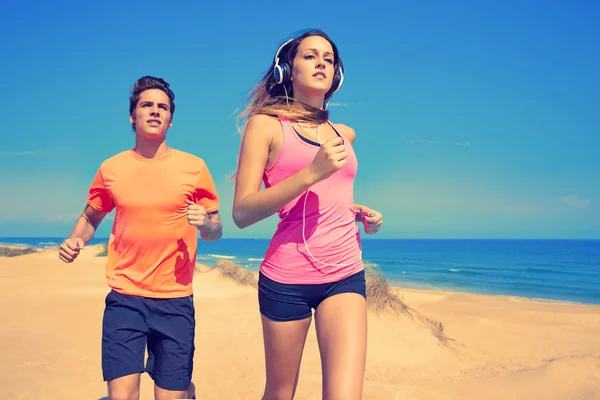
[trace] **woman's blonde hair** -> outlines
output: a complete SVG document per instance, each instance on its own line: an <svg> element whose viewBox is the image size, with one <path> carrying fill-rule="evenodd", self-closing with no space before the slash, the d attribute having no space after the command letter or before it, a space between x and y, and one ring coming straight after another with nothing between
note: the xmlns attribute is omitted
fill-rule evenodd
<svg viewBox="0 0 600 400"><path fill-rule="evenodd" d="M263 114L275 117L284 116L293 121L301 120L306 122L323 123L329 118L329 112L325 109L319 109L293 100L293 87L289 82L286 86L276 83L273 73L273 69L275 65L275 60L273 60L270 67L260 81L250 90L246 99L248 103L241 113L236 117L236 124L239 132L243 134L243 126L246 120L254 115ZM341 65L338 50L334 42L321 30L308 30L287 43L281 48L278 56L281 63L288 63L291 68L299 46L304 39L311 36L321 36L331 44L334 54L334 68L336 72ZM325 94L325 104L329 101L334 91L333 87ZM241 125L240 121L245 121Z"/></svg>

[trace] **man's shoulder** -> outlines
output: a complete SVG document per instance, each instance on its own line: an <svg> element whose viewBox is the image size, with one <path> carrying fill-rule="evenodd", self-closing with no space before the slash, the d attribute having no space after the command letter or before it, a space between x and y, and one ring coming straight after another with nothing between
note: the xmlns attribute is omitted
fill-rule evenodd
<svg viewBox="0 0 600 400"><path fill-rule="evenodd" d="M131 154L131 150L124 150L111 156L107 158L101 163L101 167L99 168L105 168L115 166L117 166L132 159Z"/></svg>
<svg viewBox="0 0 600 400"><path fill-rule="evenodd" d="M173 151L175 151L178 158L187 165L194 165L199 167L203 167L207 165L204 159L192 153L177 149L173 149Z"/></svg>

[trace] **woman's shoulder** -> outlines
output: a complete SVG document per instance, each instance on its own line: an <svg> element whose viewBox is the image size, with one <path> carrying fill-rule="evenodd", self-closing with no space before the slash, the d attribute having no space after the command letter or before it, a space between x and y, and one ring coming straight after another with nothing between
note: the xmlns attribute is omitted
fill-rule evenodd
<svg viewBox="0 0 600 400"><path fill-rule="evenodd" d="M281 130L281 124L279 118L270 115L264 114L254 114L248 118L246 125L245 132L246 133L266 135L268 136Z"/></svg>
<svg viewBox="0 0 600 400"><path fill-rule="evenodd" d="M259 113L251 115L248 119L248 124L252 124L269 125L279 124L279 118L275 116L267 114Z"/></svg>

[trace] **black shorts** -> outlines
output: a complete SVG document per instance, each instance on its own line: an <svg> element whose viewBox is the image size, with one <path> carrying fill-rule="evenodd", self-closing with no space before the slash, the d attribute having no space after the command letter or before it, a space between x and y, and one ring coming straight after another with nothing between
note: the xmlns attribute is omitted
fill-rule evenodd
<svg viewBox="0 0 600 400"><path fill-rule="evenodd" d="M103 320L102 341L102 363L103 377L105 381L136 373L148 372L157 386L166 390L181 391L187 390L190 385L193 367L195 324L195 310L192 296L182 298L162 299L147 298L122 294L113 290L107 295ZM148 351L148 359L145 367L144 362L146 347Z"/></svg>
<svg viewBox="0 0 600 400"><path fill-rule="evenodd" d="M312 316L312 309L316 309L320 303L329 297L342 293L356 293L366 298L366 290L365 271L363 270L348 277L336 282L320 284L284 284L272 280L260 273L258 283L258 297L261 314L271 320L282 322L305 319Z"/></svg>

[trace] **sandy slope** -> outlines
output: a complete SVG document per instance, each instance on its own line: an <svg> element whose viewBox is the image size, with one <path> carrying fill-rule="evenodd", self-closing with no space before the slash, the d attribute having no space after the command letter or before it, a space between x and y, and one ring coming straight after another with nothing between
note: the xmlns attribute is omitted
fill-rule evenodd
<svg viewBox="0 0 600 400"><path fill-rule="evenodd" d="M419 319L388 312L369 316L369 343L364 399L600 399L600 306L524 300L518 298L397 289L398 293L411 308L422 315L442 322L450 341L444 346ZM95 257L96 249L89 247L74 264L62 264L54 251L0 259L0 355L0 399L100 399L107 395L101 376L100 359L100 335L104 297L108 291L104 278L104 258ZM264 380L264 368L261 329L255 288L240 286L213 269L195 276L195 302L198 325L197 330L194 380L199 399L260 399ZM320 399L320 365L314 328L310 329L296 399ZM143 375L142 399L152 399L152 380Z"/></svg>

